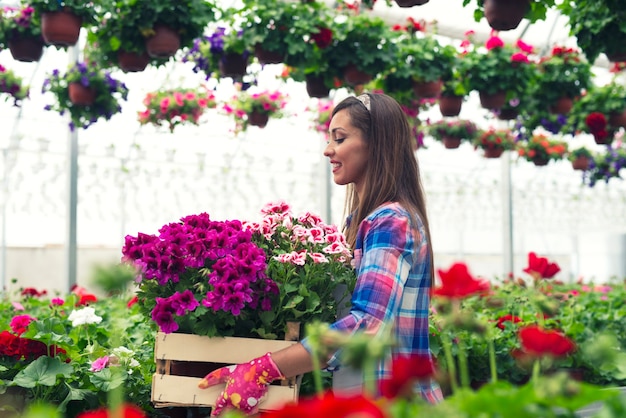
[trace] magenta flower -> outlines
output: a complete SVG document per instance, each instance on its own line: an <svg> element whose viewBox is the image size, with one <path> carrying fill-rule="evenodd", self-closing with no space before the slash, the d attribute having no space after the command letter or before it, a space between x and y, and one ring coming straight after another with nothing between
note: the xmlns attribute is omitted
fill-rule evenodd
<svg viewBox="0 0 626 418"><path fill-rule="evenodd" d="M10 327L13 332L18 336L22 334L27 330L28 326L31 322L37 319L27 314L22 315L18 315L13 317L10 322Z"/></svg>
<svg viewBox="0 0 626 418"><path fill-rule="evenodd" d="M91 366L90 371L94 372L98 372L102 370L108 366L110 360L109 356L104 356L99 358L92 362Z"/></svg>

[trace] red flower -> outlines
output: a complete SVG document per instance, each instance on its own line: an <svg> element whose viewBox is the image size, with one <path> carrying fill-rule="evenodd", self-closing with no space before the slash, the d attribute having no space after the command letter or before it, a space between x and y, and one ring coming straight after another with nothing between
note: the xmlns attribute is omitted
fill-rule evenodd
<svg viewBox="0 0 626 418"><path fill-rule="evenodd" d="M305 418L317 418L321 417L344 418L352 417L369 418L385 418L386 416L379 406L371 400L362 395L350 397L335 397L332 392L327 392L321 398L315 397L301 400L296 404L287 404L278 410L263 412L260 414L261 418L290 418L294 417Z"/></svg>
<svg viewBox="0 0 626 418"><path fill-rule="evenodd" d="M101 408L96 410L83 412L78 414L76 418L108 418L109 416L113 416L127 418L143 418L147 417L147 414L137 406L129 404L123 404L122 414L110 414L108 408Z"/></svg>
<svg viewBox="0 0 626 418"><path fill-rule="evenodd" d="M560 270L560 268L557 263L549 263L547 258L543 257L538 257L534 252L530 252L528 256L528 266L523 271L534 276L546 279L554 277Z"/></svg>
<svg viewBox="0 0 626 418"><path fill-rule="evenodd" d="M134 304L138 302L138 296L136 295L128 301L127 306L129 308L133 306Z"/></svg>
<svg viewBox="0 0 626 418"><path fill-rule="evenodd" d="M442 286L433 290L434 295L457 299L464 298L476 294L484 294L489 291L490 285L486 280L479 280L474 278L469 272L467 265L463 263L456 263L447 271L440 269L437 270L442 282Z"/></svg>
<svg viewBox="0 0 626 418"><path fill-rule="evenodd" d="M391 377L380 382L380 391L381 395L387 398L392 399L402 395L406 390L408 395L412 394L412 384L415 380L419 380L431 377L435 373L435 368L432 359L429 355L412 355L400 357L393 359Z"/></svg>
<svg viewBox="0 0 626 418"><path fill-rule="evenodd" d="M522 322L521 318L518 317L511 314L508 314L499 318L498 318L496 326L504 331L505 327L504 322L507 322L518 323Z"/></svg>
<svg viewBox="0 0 626 418"><path fill-rule="evenodd" d="M519 337L524 351L532 355L539 357L549 355L557 357L562 357L574 351L576 347L572 341L560 332L553 330L545 330L535 325L523 328L519 332Z"/></svg>
<svg viewBox="0 0 626 418"><path fill-rule="evenodd" d="M32 287L27 287L22 290L21 295L23 296L27 296L38 297L43 296L47 294L47 293L46 289L40 292L36 289Z"/></svg>
<svg viewBox="0 0 626 418"><path fill-rule="evenodd" d="M37 319L27 314L24 315L18 315L13 317L10 322L10 326L12 330L15 334L20 335L27 331L28 326L31 322Z"/></svg>
<svg viewBox="0 0 626 418"><path fill-rule="evenodd" d="M92 302L97 302L97 297L93 294L89 293L86 289L78 285L74 285L71 290L75 295L79 296L79 300L76 304L76 306L82 306L87 305Z"/></svg>
<svg viewBox="0 0 626 418"><path fill-rule="evenodd" d="M318 33L311 34L311 39L316 43L319 48L323 49L329 47L332 42L333 34L332 29L320 27Z"/></svg>
<svg viewBox="0 0 626 418"><path fill-rule="evenodd" d="M589 128L591 133L593 133L605 130L607 123L606 117L602 113L598 112L592 112L586 117L585 122Z"/></svg>

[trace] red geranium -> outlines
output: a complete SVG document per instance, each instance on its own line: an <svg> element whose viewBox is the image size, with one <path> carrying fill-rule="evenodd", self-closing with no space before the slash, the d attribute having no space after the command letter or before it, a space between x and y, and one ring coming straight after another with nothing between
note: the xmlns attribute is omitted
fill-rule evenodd
<svg viewBox="0 0 626 418"><path fill-rule="evenodd" d="M592 112L586 117L585 122L589 129L592 134L605 130L607 125L607 120L604 114L599 112Z"/></svg>
<svg viewBox="0 0 626 418"><path fill-rule="evenodd" d="M507 322L518 323L522 322L522 319L518 317L511 314L508 314L497 319L497 327L503 330L505 329L505 327L504 323Z"/></svg>
<svg viewBox="0 0 626 418"><path fill-rule="evenodd" d="M547 279L553 277L561 270L557 263L550 263L547 258L543 257L538 257L535 252L530 252L528 256L528 266L523 271L535 277Z"/></svg>
<svg viewBox="0 0 626 418"><path fill-rule="evenodd" d="M471 296L475 294L486 294L490 288L490 284L485 280L474 278L469 272L467 265L463 263L456 263L447 271L440 269L437 270L443 286L433 289L433 295L440 296L456 299L460 299Z"/></svg>
<svg viewBox="0 0 626 418"><path fill-rule="evenodd" d="M576 347L573 341L560 332L553 330L546 330L534 325L523 328L519 331L519 337L524 351L532 355L539 357L548 355L556 357L562 357L574 351Z"/></svg>
<svg viewBox="0 0 626 418"><path fill-rule="evenodd" d="M122 407L122 414L114 414L110 412L107 408L101 408L96 410L83 412L77 415L77 418L106 418L111 417L136 418L143 418L147 417L147 414L137 406L129 404L124 404Z"/></svg>
<svg viewBox="0 0 626 418"><path fill-rule="evenodd" d="M416 380L422 380L430 377L435 373L435 368L431 356L427 355L412 355L400 357L393 359L391 377L380 382L380 392L382 396L391 399L401 396L407 391L407 395L412 394L412 383Z"/></svg>
<svg viewBox="0 0 626 418"><path fill-rule="evenodd" d="M317 46L321 49L327 48L332 42L333 37L333 33L331 29L327 28L321 27L318 33L311 34L311 39L315 42Z"/></svg>
<svg viewBox="0 0 626 418"><path fill-rule="evenodd" d="M385 418L386 414L376 403L362 395L350 397L335 397L332 392L327 392L321 397L314 397L307 399L301 400L296 404L287 404L278 410L263 412L259 415L263 418L290 418L294 417L305 418L317 418L322 417L345 418L351 417L368 418Z"/></svg>

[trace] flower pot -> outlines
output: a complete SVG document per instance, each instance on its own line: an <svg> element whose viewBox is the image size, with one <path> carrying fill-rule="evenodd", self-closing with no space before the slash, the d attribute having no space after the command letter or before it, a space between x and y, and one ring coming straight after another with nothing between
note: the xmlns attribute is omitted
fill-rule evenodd
<svg viewBox="0 0 626 418"><path fill-rule="evenodd" d="M313 98L325 98L329 96L330 90L326 85L322 76L310 75L306 75L306 80L305 82L308 95Z"/></svg>
<svg viewBox="0 0 626 418"><path fill-rule="evenodd" d="M403 8L407 8L426 4L430 0L395 0L396 4L400 7Z"/></svg>
<svg viewBox="0 0 626 418"><path fill-rule="evenodd" d="M512 120L516 119L519 115L519 111L515 108L504 108L506 109L501 109L497 112L497 116L499 120Z"/></svg>
<svg viewBox="0 0 626 418"><path fill-rule="evenodd" d="M58 11L56 12L48 12L42 13L41 20L41 30L44 41L48 44L62 47L75 45L79 38L82 21L80 17L69 11Z"/></svg>
<svg viewBox="0 0 626 418"><path fill-rule="evenodd" d="M484 157L486 158L493 159L501 157L504 151L504 149L500 148L485 148L484 151Z"/></svg>
<svg viewBox="0 0 626 418"><path fill-rule="evenodd" d="M365 84L369 82L373 79L373 76L362 71L357 68L355 64L351 64L344 68L343 74L344 80L347 84L354 86L354 85Z"/></svg>
<svg viewBox="0 0 626 418"><path fill-rule="evenodd" d="M282 63L284 58L284 54L280 52L276 51L270 51L263 48L260 44L256 44L254 48L254 53L260 64L277 64Z"/></svg>
<svg viewBox="0 0 626 418"><path fill-rule="evenodd" d="M71 102L75 105L80 106L88 106L93 104L95 100L96 95L96 91L90 87L86 87L79 83L75 82L69 84L68 88L69 98Z"/></svg>
<svg viewBox="0 0 626 418"><path fill-rule="evenodd" d="M224 77L241 78L246 74L248 61L246 56L242 54L232 53L225 53L222 57L219 63L219 68L221 76Z"/></svg>
<svg viewBox="0 0 626 418"><path fill-rule="evenodd" d="M618 127L626 127L626 109L620 113L618 112L614 112L609 115L609 124L613 127L617 128Z"/></svg>
<svg viewBox="0 0 626 418"><path fill-rule="evenodd" d="M446 117L458 116L461 110L464 97L462 96L439 96L438 103L441 114Z"/></svg>
<svg viewBox="0 0 626 418"><path fill-rule="evenodd" d="M606 55L608 60L613 63L621 62L625 62L626 60L626 49L622 51L613 52L611 53L605 52L605 56Z"/></svg>
<svg viewBox="0 0 626 418"><path fill-rule="evenodd" d="M519 24L524 16L530 8L530 0L484 0L484 15L491 28L501 31L505 31L515 29Z"/></svg>
<svg viewBox="0 0 626 418"><path fill-rule="evenodd" d="M147 66L150 61L150 57L147 52L137 53L139 52L132 52L120 50L117 55L118 63L119 67L125 72L140 72L144 70Z"/></svg>
<svg viewBox="0 0 626 418"><path fill-rule="evenodd" d="M568 114L571 110L573 106L573 99L566 97L561 97L553 104L549 108L550 113L555 114L564 115Z"/></svg>
<svg viewBox="0 0 626 418"><path fill-rule="evenodd" d="M34 62L39 61L43 53L44 43L42 37L15 37L8 41L8 44L11 54L15 60L23 62Z"/></svg>
<svg viewBox="0 0 626 418"><path fill-rule="evenodd" d="M549 159L542 158L536 157L538 158L533 158L532 161L535 166L545 166L548 164L549 160Z"/></svg>
<svg viewBox="0 0 626 418"><path fill-rule="evenodd" d="M442 139L442 144L443 142L445 148L448 149L454 149L459 148L460 145L462 140L463 139L455 137L447 136L443 136Z"/></svg>
<svg viewBox="0 0 626 418"><path fill-rule="evenodd" d="M495 109L499 109L503 107L506 102L506 91L501 91L492 94L481 92L479 92L480 103L483 108L492 110Z"/></svg>
<svg viewBox="0 0 626 418"><path fill-rule="evenodd" d="M421 98L435 98L439 96L441 92L442 86L442 82L439 80L435 81L427 82L418 82L414 81L412 84L414 93Z"/></svg>
<svg viewBox="0 0 626 418"><path fill-rule="evenodd" d="M157 25L153 28L154 34L146 39L145 44L146 51L150 57L157 58L168 58L174 55L180 47L180 36L177 31L169 27L162 25Z"/></svg>
<svg viewBox="0 0 626 418"><path fill-rule="evenodd" d="M607 133L606 135L598 136L600 135L593 134L594 138L594 141L599 145L606 145L611 143L613 138L611 133Z"/></svg>
<svg viewBox="0 0 626 418"><path fill-rule="evenodd" d="M577 157L573 162L572 160L572 168L575 170L579 170L584 171L588 169L589 167L590 161L588 157L584 156L579 156L581 157Z"/></svg>
<svg viewBox="0 0 626 418"><path fill-rule="evenodd" d="M260 128L264 128L267 124L269 119L269 114L254 111L248 114L248 123L253 126L256 126Z"/></svg>

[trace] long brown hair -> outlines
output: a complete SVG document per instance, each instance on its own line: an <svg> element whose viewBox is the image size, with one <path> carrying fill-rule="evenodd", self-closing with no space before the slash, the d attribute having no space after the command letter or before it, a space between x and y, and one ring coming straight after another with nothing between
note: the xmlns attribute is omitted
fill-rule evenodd
<svg viewBox="0 0 626 418"><path fill-rule="evenodd" d="M417 214L424 225L431 259L431 276L433 269L433 253L424 192L417 159L414 153L410 129L406 116L395 99L383 94L366 93L369 97L369 109L356 97L348 97L335 106L332 116L343 109L348 112L352 125L361 131L364 139L368 145L368 155L367 168L362 196L357 195L352 185L348 185L346 197L346 212L352 215L350 223L344 228L348 244L354 249L359 223L378 207L386 202L400 202L412 215Z"/></svg>

